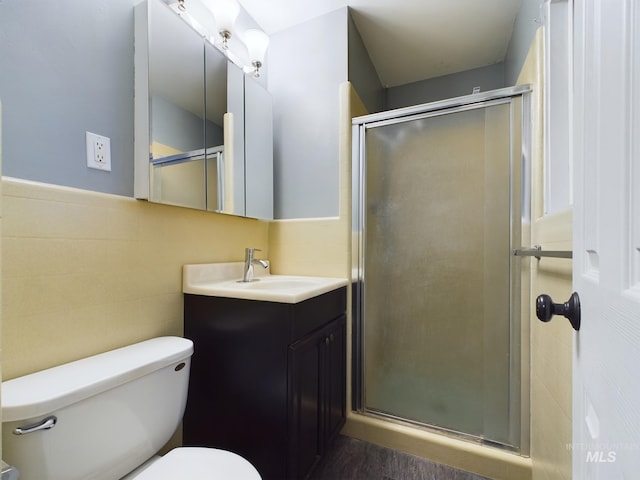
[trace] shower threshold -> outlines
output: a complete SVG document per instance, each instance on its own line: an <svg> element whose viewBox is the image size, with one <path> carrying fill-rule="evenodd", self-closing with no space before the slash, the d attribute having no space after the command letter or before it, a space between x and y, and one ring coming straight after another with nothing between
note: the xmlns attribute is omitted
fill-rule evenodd
<svg viewBox="0 0 640 480"><path fill-rule="evenodd" d="M374 409L365 409L357 412L358 414L391 422L392 423L422 430L431 433L436 434L486 447L494 448L521 456L527 456L522 454L519 447L510 444L489 439L484 437L462 432L435 425L425 423L401 417L396 416L387 412Z"/></svg>

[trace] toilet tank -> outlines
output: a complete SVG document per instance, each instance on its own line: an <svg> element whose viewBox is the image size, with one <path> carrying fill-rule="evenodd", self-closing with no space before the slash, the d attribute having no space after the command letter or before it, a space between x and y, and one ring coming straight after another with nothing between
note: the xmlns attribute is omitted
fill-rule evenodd
<svg viewBox="0 0 640 480"><path fill-rule="evenodd" d="M20 470L20 480L117 480L147 460L166 444L180 424L186 403L190 361L194 346L190 340L177 337L160 337L7 381L2 383L2 459ZM21 430L25 431L48 420L49 429L41 428L29 433L16 434Z"/></svg>

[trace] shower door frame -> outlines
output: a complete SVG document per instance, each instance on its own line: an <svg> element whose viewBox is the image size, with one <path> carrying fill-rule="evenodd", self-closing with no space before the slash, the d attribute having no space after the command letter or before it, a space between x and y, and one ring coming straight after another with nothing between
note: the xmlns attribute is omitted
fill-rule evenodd
<svg viewBox="0 0 640 480"><path fill-rule="evenodd" d="M512 252L510 264L510 308L511 350L515 341L520 345L520 354L516 363L520 371L520 384L509 388L519 388L520 412L509 412L512 420L518 423L520 430L518 447L499 443L484 438L438 426L425 424L381 412L367 410L365 405L364 352L364 331L366 327L363 319L365 286L364 281L365 239L366 167L366 131L372 128L510 103L510 193L511 197L510 216L511 245L513 249L530 245L531 203L531 85L521 85L357 117L352 120L352 236L352 284L353 288L352 305L352 409L359 413L410 425L443 434L528 455L530 444L530 375L529 314L530 258L517 257ZM520 126L520 143L516 145L513 132ZM514 108L513 103L516 96L521 98L520 108ZM519 328L513 332L514 319L519 319Z"/></svg>

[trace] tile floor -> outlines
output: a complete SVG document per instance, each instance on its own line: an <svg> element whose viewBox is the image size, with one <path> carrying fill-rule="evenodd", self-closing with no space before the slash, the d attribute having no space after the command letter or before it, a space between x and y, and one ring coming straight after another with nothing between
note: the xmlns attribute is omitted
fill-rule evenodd
<svg viewBox="0 0 640 480"><path fill-rule="evenodd" d="M447 466L435 463L419 457L375 445L359 440L340 435L307 480L488 480L483 477Z"/></svg>

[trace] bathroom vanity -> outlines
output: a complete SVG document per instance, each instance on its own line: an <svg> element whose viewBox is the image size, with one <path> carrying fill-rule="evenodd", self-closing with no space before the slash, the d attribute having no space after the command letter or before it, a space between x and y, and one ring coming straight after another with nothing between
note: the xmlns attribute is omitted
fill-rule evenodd
<svg viewBox="0 0 640 480"><path fill-rule="evenodd" d="M185 289L184 303L185 336L194 342L189 391L184 423L184 444L217 447L233 451L248 459L259 471L263 479L301 479L306 477L346 420L346 280L324 292L302 300L295 293L299 280L272 280L277 276L269 276L245 287L239 284L240 296L266 298L264 292L274 288L295 292L276 301L224 297L235 293L213 293L206 289ZM234 281L227 286L231 290L237 289ZM259 292L246 294L245 290ZM299 279L305 277L281 277Z"/></svg>

